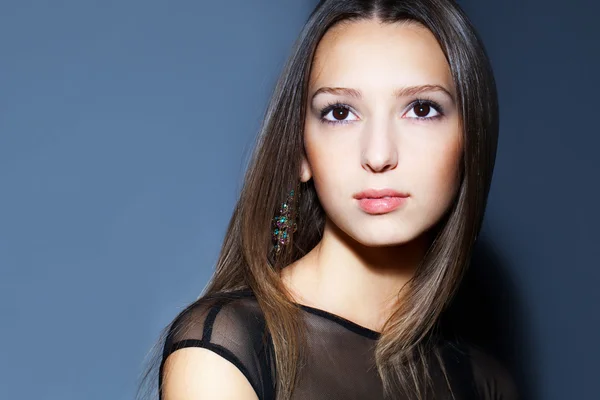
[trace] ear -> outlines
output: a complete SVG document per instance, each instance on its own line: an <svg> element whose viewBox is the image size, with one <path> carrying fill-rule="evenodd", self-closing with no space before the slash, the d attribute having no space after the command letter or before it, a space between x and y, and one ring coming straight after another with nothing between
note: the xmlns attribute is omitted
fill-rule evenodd
<svg viewBox="0 0 600 400"><path fill-rule="evenodd" d="M302 152L301 162L300 175L300 181L304 183L308 181L312 178L312 170L306 156L304 152Z"/></svg>

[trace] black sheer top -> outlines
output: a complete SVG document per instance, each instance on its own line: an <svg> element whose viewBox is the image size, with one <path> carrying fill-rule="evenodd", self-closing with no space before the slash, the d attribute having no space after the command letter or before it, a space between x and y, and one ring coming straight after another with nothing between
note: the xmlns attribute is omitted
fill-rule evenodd
<svg viewBox="0 0 600 400"><path fill-rule="evenodd" d="M275 368L272 343L265 331L265 322L257 301L249 288L228 293L210 305L203 301L196 301L186 308L174 319L165 342L158 385L162 386L163 365L168 355L179 349L189 347L202 347L210 350L230 361L242 372L251 384L260 400L275 400ZM308 331L307 365L300 371L300 379L294 392L293 400L375 400L384 399L382 383L374 364L374 349L379 333L332 313L297 303L302 310ZM439 345L456 400L470 399L509 400L518 398L512 377L498 361L477 347L453 340L442 340ZM433 369L431 373L435 383L435 399L453 399L437 362L429 362ZM221 297L213 294L211 298Z"/></svg>

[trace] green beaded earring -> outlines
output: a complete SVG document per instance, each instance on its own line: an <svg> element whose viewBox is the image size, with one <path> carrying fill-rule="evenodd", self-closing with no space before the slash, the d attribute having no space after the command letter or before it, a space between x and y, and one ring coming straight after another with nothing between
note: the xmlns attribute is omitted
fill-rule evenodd
<svg viewBox="0 0 600 400"><path fill-rule="evenodd" d="M299 195L297 185L296 190L290 191L286 200L281 206L279 211L279 215L275 216L273 220L272 240L273 239L275 253L279 253L282 249L282 247L288 245L290 234L297 231L297 224L295 220L296 215L296 206Z"/></svg>

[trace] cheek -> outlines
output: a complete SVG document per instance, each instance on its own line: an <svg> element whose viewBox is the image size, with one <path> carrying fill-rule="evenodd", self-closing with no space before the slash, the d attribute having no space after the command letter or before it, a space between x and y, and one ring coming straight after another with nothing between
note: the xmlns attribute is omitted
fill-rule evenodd
<svg viewBox="0 0 600 400"><path fill-rule="evenodd" d="M306 152L308 161L311 167L313 180L317 191L322 191L333 192L341 190L347 179L350 170L349 157L345 156L346 152L340 150L339 146L335 146L323 140L310 142L306 147ZM327 193L322 194L327 195Z"/></svg>
<svg viewBox="0 0 600 400"><path fill-rule="evenodd" d="M438 145L429 149L426 157L422 157L416 174L419 178L415 183L422 187L420 193L426 197L428 202L444 207L450 203L456 193L459 183L459 177L462 147L460 135L456 134L452 139Z"/></svg>
<svg viewBox="0 0 600 400"><path fill-rule="evenodd" d="M356 161L351 156L356 150L352 149L353 143L349 140L340 140L339 136L335 135L330 132L320 132L322 136L312 135L308 131L305 137L305 147L307 159L311 169L313 182L319 198L323 206L328 210L328 204L350 195L353 187L352 182L352 178L356 179L352 172L356 170Z"/></svg>

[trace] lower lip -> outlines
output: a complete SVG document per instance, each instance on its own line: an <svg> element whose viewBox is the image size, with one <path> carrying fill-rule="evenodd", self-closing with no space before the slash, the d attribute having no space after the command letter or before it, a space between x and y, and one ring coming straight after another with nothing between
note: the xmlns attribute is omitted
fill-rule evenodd
<svg viewBox="0 0 600 400"><path fill-rule="evenodd" d="M365 198L358 200L359 206L361 209L370 214L384 214L392 211L396 209L402 205L407 202L408 197L389 197L385 198Z"/></svg>

